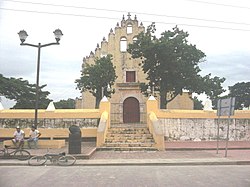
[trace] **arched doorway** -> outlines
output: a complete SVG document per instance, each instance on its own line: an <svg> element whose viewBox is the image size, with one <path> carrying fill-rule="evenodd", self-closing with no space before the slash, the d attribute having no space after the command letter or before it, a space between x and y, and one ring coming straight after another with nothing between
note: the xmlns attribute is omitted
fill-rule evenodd
<svg viewBox="0 0 250 187"><path fill-rule="evenodd" d="M126 98L123 103L123 122L126 123L139 123L140 121L140 106L139 102L136 98L132 97L128 97L130 98Z"/></svg>

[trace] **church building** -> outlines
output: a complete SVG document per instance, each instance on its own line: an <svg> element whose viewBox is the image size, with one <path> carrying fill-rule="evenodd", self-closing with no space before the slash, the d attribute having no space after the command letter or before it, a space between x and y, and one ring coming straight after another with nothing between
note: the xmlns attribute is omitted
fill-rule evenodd
<svg viewBox="0 0 250 187"><path fill-rule="evenodd" d="M91 52L89 56L83 58L83 67L85 63L94 64L95 59L102 57L108 54L111 54L113 59L112 62L116 68L115 67L116 74L118 77L111 89L115 89L115 93L109 99L111 103L111 123L145 123L145 118L144 114L146 114L145 107L145 103L148 98L141 93L140 87L140 83L146 82L146 75L142 70L141 63L141 59L133 59L127 51L128 44L136 40L136 36L141 32L145 32L145 28L142 23L139 23L136 16L132 19L129 13L126 20L123 15L121 22L117 24L115 28L110 30L107 40L104 36L100 46L98 43L95 52ZM190 94L185 91L182 95L178 95L174 100L167 104L167 109L193 109L193 101ZM81 98L76 100L76 108L92 109L95 108L95 98L90 92L83 92ZM158 93L154 93L158 101L159 99ZM154 92L152 88L150 92Z"/></svg>

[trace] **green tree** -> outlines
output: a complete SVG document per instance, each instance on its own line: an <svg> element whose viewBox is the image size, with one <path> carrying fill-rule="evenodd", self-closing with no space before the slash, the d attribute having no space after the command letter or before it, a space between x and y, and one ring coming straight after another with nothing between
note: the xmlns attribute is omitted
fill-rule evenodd
<svg viewBox="0 0 250 187"><path fill-rule="evenodd" d="M17 79L12 77L11 78L7 78L0 74L0 95L2 95L11 100L17 101L16 102L16 103L13 107L13 108L18 109L34 109L35 107L36 93L36 85L34 84L29 84L29 82L20 78ZM39 86L39 100L38 104L39 108L46 108L51 100L46 97L51 93L47 91L42 91L42 89L47 85L41 85L43 86Z"/></svg>
<svg viewBox="0 0 250 187"><path fill-rule="evenodd" d="M113 65L112 60L112 56L110 55L105 56L107 57L103 57L95 60L95 64L85 64L81 77L75 81L77 84L77 88L83 92L88 91L96 98L96 103L95 108L99 108L98 107L103 95L103 91L104 89L104 94L109 97L111 97L111 94L114 93L114 90L108 91L106 86L110 85L110 86L114 85L115 80L117 77L115 72L115 68Z"/></svg>
<svg viewBox="0 0 250 187"><path fill-rule="evenodd" d="M193 98L194 104L194 110L202 110L204 107L201 100L199 100L196 96Z"/></svg>
<svg viewBox="0 0 250 187"><path fill-rule="evenodd" d="M57 102L54 102L55 108L60 109L74 109L75 107L75 100L70 98L66 100L61 100Z"/></svg>
<svg viewBox="0 0 250 187"><path fill-rule="evenodd" d="M242 110L244 106L245 107L249 107L250 103L250 82L239 82L232 86L229 86L229 92L228 96L230 97L234 97L236 98L235 105L235 109L239 109Z"/></svg>
<svg viewBox="0 0 250 187"><path fill-rule="evenodd" d="M128 52L132 54L132 58L142 58L142 69L147 75L147 80L150 82L142 84L141 88L143 93L146 95L148 94L146 88L154 86L155 91L158 91L160 95L160 108L166 108L166 104L171 101L184 90L189 90L190 92L194 92L198 94L205 93L211 97L217 97L213 94L216 94L224 92L221 85L224 81L224 78L220 79L219 77L211 78L210 74L203 77L199 74L201 70L198 65L203 61L204 61L205 55L201 50L197 49L195 45L190 44L186 38L190 35L182 30L180 30L177 26L171 31L169 30L162 33L158 39L154 34L156 30L153 22L147 29L145 33L141 33L137 36L137 40L132 44L129 45Z"/></svg>

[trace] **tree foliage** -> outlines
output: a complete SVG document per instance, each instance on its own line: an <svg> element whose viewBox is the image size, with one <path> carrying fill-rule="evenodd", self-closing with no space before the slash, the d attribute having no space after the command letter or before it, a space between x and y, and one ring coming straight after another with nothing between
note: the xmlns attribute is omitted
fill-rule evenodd
<svg viewBox="0 0 250 187"><path fill-rule="evenodd" d="M95 60L95 64L85 64L81 77L75 81L77 84L77 88L83 92L88 91L96 98L96 106L94 107L98 108L98 107L103 95L103 89L104 91L104 95L110 97L113 92L114 94L114 90L108 91L107 90L107 86L110 85L110 86L114 85L115 80L117 77L115 72L115 68L113 65L112 60L112 56L110 55L105 56L107 57L103 57Z"/></svg>
<svg viewBox="0 0 250 187"><path fill-rule="evenodd" d="M147 96L147 92L146 88L154 86L154 90L159 92L160 96L160 108L166 108L166 104L171 101L184 90L188 90L199 94L204 92L212 98L218 97L216 96L224 91L221 85L225 80L224 78L215 77L211 79L211 74L202 77L199 73L200 73L199 63L204 62L205 55L201 50L197 49L195 45L190 44L186 38L190 35L182 30L181 30L176 26L173 30L169 30L162 33L158 39L154 34L156 30L154 22L147 29L145 33L141 33L137 36L137 40L132 44L129 45L128 51L132 56L134 58L142 58L142 69L147 75L147 79L149 82L142 85L142 92ZM166 96L168 92L169 97Z"/></svg>
<svg viewBox="0 0 250 187"><path fill-rule="evenodd" d="M235 109L243 109L243 107L249 107L250 103L250 82L239 82L232 86L229 86L229 92L228 96L231 97L236 97Z"/></svg>
<svg viewBox="0 0 250 187"><path fill-rule="evenodd" d="M18 109L34 109L35 107L36 93L36 84L29 84L29 82L20 78L17 79L12 77L11 78L7 78L0 74L0 95L4 96L8 99L16 101L16 103L13 108ZM38 106L43 109L46 108L51 100L46 97L51 93L47 91L42 91L42 89L47 85L43 85L39 87L39 99Z"/></svg>
<svg viewBox="0 0 250 187"><path fill-rule="evenodd" d="M54 102L55 108L58 109L74 109L75 107L75 100L70 98L66 100L61 100L57 102Z"/></svg>
<svg viewBox="0 0 250 187"><path fill-rule="evenodd" d="M201 100L199 100L196 96L193 98L194 104L194 110L202 110L204 107Z"/></svg>

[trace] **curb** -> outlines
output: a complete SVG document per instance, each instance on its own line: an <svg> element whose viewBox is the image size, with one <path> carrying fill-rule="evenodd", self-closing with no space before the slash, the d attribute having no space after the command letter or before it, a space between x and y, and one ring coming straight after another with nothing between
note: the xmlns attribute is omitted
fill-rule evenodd
<svg viewBox="0 0 250 187"><path fill-rule="evenodd" d="M228 162L186 162L170 163L172 162L166 163L130 163L90 163L85 163L77 164L76 162L75 166L204 166L221 165L250 165L250 161L234 161L230 162L230 161Z"/></svg>
<svg viewBox="0 0 250 187"><path fill-rule="evenodd" d="M165 151L194 151L209 150L216 150L218 149L216 148L201 148L203 147L197 148L198 147L194 148L182 148L184 147L180 148L176 148L172 147L174 148L165 148ZM236 147L234 148L228 148L228 150L250 150L250 147ZM225 148L219 148L218 150L225 150Z"/></svg>
<svg viewBox="0 0 250 187"><path fill-rule="evenodd" d="M187 161L181 161L183 160L178 161L170 162L172 161L166 162L119 162L120 161L114 162L108 162L108 159L107 162L82 162L84 161L77 162L73 165L76 166L206 166L233 165L250 165L250 161L243 161L239 160L233 161ZM0 166L29 166L28 164L27 161L21 161L17 162L15 161L13 162L2 162L1 161ZM41 166L39 167L52 166L57 166L59 165L51 164L49 162L49 164ZM38 167L36 166L30 166L31 167Z"/></svg>

